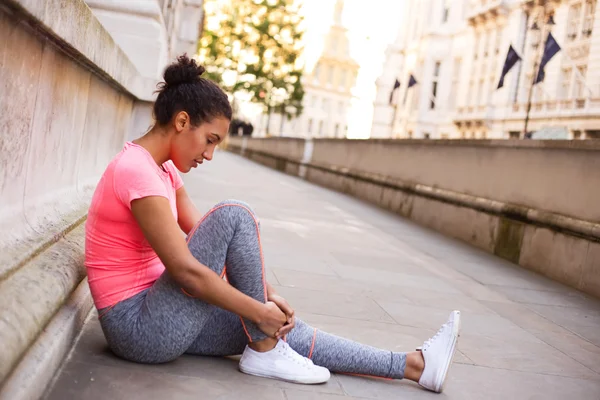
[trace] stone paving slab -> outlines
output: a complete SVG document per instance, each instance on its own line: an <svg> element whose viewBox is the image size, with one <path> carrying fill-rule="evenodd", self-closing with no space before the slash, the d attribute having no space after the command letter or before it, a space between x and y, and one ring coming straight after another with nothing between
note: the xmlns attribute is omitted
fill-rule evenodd
<svg viewBox="0 0 600 400"><path fill-rule="evenodd" d="M277 172L231 154L219 152L214 161L185 177L186 187L202 212L223 199L234 198L248 202L259 214L268 279L296 310L299 317L320 329L372 345L396 351L410 351L434 333L453 308L461 309L464 323L455 363L451 370L444 394L438 395L422 390L411 382L362 378L336 374L326 385L304 386L247 376L238 372L236 358L218 358L186 356L164 365L138 365L118 359L108 350L95 314L90 317L78 343L47 396L47 400L80 399L307 399L330 400L359 399L600 399L600 301L464 244L418 226L411 222L352 198Z"/></svg>

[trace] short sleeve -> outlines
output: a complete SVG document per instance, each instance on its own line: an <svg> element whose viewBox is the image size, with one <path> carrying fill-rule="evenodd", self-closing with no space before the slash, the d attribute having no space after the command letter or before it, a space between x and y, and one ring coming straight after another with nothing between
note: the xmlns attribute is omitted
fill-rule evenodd
<svg viewBox="0 0 600 400"><path fill-rule="evenodd" d="M169 173L174 190L176 191L184 185L184 183L181 177L173 163L169 159L164 165L166 169Z"/></svg>
<svg viewBox="0 0 600 400"><path fill-rule="evenodd" d="M114 173L113 187L116 195L119 199L127 208L131 209L131 202L138 199L150 196L161 196L170 199L165 185L157 174L155 170L145 165L147 163L133 163L128 160L121 160L116 167Z"/></svg>

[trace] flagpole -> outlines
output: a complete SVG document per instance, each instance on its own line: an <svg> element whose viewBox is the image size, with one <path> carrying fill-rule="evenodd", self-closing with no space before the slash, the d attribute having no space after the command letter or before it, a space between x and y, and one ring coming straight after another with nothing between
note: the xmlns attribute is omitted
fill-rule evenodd
<svg viewBox="0 0 600 400"><path fill-rule="evenodd" d="M538 64L539 64L545 45L543 41L546 25L546 23L542 23L542 27L540 29L540 43L538 44L539 48L535 57L531 80L531 84L529 90L528 98L525 121L524 126L523 139L527 138L527 132L531 108L532 106L532 96L534 87L537 77ZM544 8L541 16L540 21L545 21L545 8Z"/></svg>
<svg viewBox="0 0 600 400"><path fill-rule="evenodd" d="M527 104L526 115L524 123L524 127L523 138L527 138L529 118L532 105L532 96L535 83L537 76L536 72L538 68L538 64L539 54L536 54L534 61L532 76L528 96L528 100ZM539 47L543 49L544 47L540 41ZM541 34L540 37L543 38L543 34ZM540 50L537 51L540 53Z"/></svg>
<svg viewBox="0 0 600 400"><path fill-rule="evenodd" d="M398 105L397 104L393 104L394 106L392 118L391 125L391 135L393 139L394 137L394 129L396 121L396 117Z"/></svg>

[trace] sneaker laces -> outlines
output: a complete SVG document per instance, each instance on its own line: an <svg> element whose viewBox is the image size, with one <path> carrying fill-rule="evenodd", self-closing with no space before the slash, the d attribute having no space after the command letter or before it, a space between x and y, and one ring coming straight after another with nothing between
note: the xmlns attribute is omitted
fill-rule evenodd
<svg viewBox="0 0 600 400"><path fill-rule="evenodd" d="M424 350L430 347L433 343L442 333L447 327L448 325L448 323L444 323L434 336L424 342L424 344L420 347Z"/></svg>
<svg viewBox="0 0 600 400"><path fill-rule="evenodd" d="M282 341L281 349L280 349L282 354L288 358L292 360L301 365L307 366L311 366L314 365L312 361L313 360L307 359L309 358L304 357L291 348L287 343Z"/></svg>

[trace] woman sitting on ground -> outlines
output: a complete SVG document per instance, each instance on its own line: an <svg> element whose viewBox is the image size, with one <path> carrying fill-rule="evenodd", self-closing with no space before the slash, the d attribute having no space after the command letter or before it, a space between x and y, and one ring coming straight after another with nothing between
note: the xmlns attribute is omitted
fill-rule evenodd
<svg viewBox="0 0 600 400"><path fill-rule="evenodd" d="M118 356L138 363L161 363L173 360L184 354L223 356L242 354L238 367L243 373L305 384L324 383L330 378L330 371L398 379L407 378L432 391L440 393L456 348L461 315L455 310L434 337L424 343L420 350L406 353L388 351L361 344L314 329L296 317L292 308L266 281L257 216L247 204L234 200L222 202L202 216L189 198L177 171L184 173L213 158L215 147L225 139L233 113L226 95L215 83L201 77L204 69L186 56L182 56L167 68L154 107L155 125L142 137L126 144L107 167L95 191L86 225L86 262L90 287L103 331L110 348Z"/></svg>

